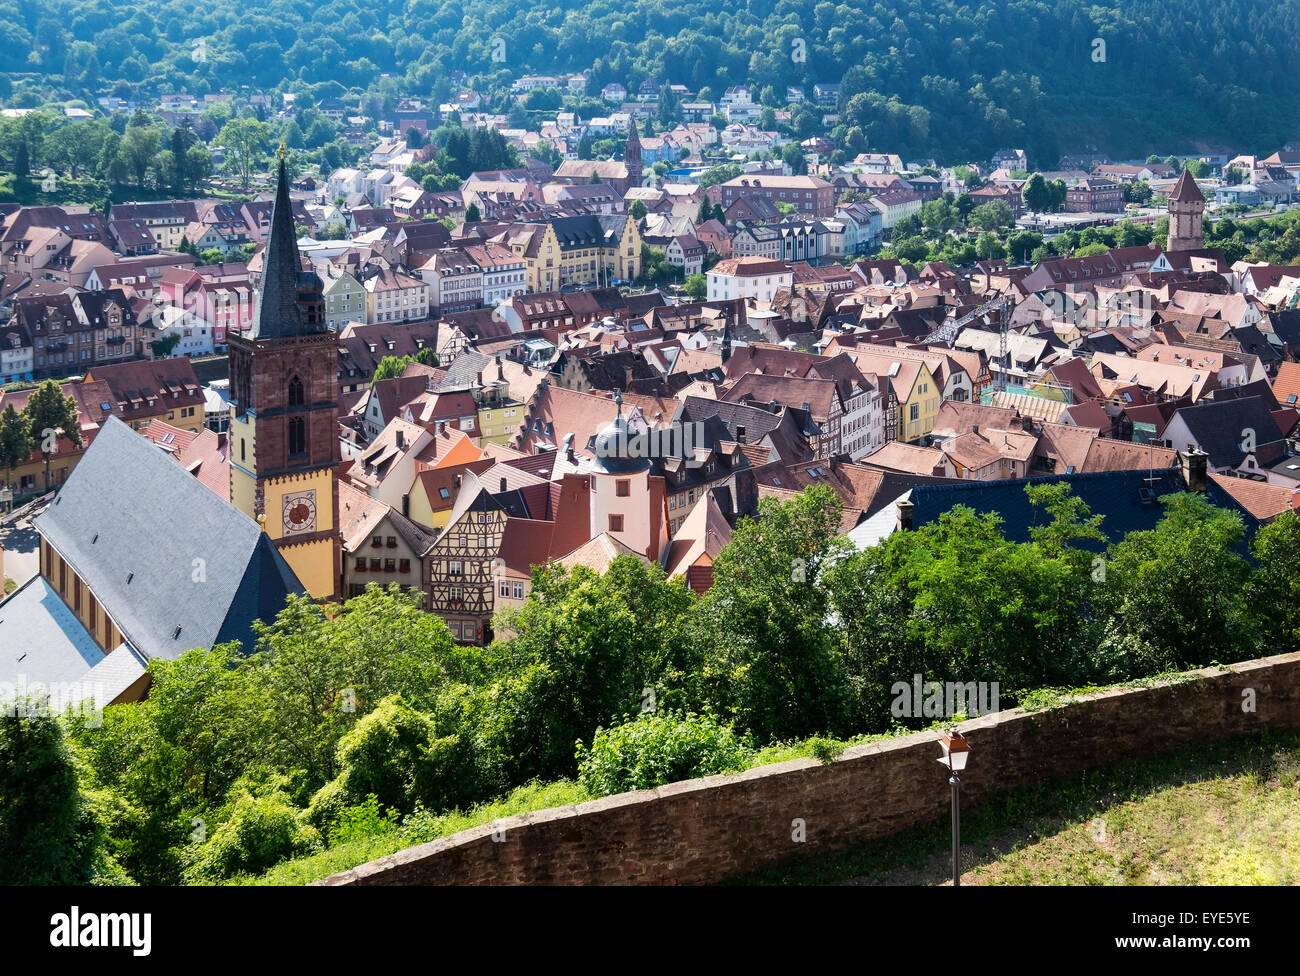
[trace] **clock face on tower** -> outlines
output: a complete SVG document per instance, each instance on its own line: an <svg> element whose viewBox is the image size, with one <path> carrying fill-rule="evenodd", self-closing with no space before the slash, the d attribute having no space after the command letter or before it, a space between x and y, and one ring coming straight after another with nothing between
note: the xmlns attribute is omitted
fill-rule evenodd
<svg viewBox="0 0 1300 976"><path fill-rule="evenodd" d="M298 534L316 531L316 514L315 489L287 494L283 497L283 529L286 534Z"/></svg>

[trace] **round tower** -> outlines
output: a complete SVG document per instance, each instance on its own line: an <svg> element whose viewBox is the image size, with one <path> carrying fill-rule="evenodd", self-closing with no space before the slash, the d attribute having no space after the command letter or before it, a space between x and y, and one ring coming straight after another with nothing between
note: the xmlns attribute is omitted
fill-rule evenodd
<svg viewBox="0 0 1300 976"><path fill-rule="evenodd" d="M1167 250L1175 251L1200 249L1204 247L1203 217L1206 201L1190 172L1184 169L1170 195L1168 204L1169 222Z"/></svg>
<svg viewBox="0 0 1300 976"><path fill-rule="evenodd" d="M648 437L633 431L622 411L622 395L615 395L618 411L613 421L598 432L594 445L594 456L589 466L591 477L590 531L593 538L605 531L636 552L648 553L651 547L650 493L649 476L652 464L648 454Z"/></svg>

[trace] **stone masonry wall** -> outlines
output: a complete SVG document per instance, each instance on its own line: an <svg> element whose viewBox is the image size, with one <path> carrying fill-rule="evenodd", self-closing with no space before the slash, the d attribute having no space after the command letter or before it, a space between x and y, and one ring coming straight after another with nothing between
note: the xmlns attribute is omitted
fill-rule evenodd
<svg viewBox="0 0 1300 976"><path fill-rule="evenodd" d="M508 818L409 849L324 880L327 885L511 884L707 884L790 859L848 847L944 816L951 801L935 732L926 732L851 748L831 765L804 758L732 775L709 777ZM1002 712L960 724L973 754L963 780L963 806L973 806L994 793L1126 759L1274 728L1300 728L1300 656L1299 652L1197 672L1194 678L1148 688L1111 691L1040 713ZM792 842L792 821L805 821L806 843ZM1242 709L1253 694L1254 712Z"/></svg>

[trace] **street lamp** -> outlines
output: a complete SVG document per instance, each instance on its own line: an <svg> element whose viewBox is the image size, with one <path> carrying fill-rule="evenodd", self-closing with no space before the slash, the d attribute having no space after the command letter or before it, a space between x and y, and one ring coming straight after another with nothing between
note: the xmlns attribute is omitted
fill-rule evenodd
<svg viewBox="0 0 1300 976"><path fill-rule="evenodd" d="M950 782L952 798L952 840L953 886L960 886L960 830L959 797L960 780L958 774L964 770L970 754L970 746L959 730L954 728L942 736L938 742L944 755L937 760L951 771Z"/></svg>

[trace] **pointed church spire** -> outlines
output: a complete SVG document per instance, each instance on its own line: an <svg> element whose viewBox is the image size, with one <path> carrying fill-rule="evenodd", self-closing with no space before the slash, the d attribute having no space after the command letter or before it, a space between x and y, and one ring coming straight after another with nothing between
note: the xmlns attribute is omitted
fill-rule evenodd
<svg viewBox="0 0 1300 976"><path fill-rule="evenodd" d="M276 197L273 206L270 227L263 253L263 266L249 339L271 339L295 336L303 333L304 319L299 302L300 287L311 283L302 279L301 260L296 241L285 161L285 147L280 146Z"/></svg>

